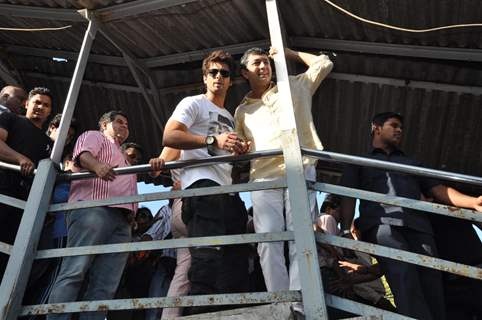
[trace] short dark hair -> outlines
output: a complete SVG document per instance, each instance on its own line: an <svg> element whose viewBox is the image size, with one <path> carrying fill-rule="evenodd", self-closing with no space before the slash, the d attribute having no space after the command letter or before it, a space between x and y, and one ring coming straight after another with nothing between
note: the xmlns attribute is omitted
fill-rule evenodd
<svg viewBox="0 0 482 320"><path fill-rule="evenodd" d="M150 221L154 220L153 219L153 216L150 209L146 207L139 207L136 215L138 219L139 218L143 218L142 217L146 218Z"/></svg>
<svg viewBox="0 0 482 320"><path fill-rule="evenodd" d="M28 99L26 100L30 100L33 96L38 95L44 95L49 97L51 101L52 102L53 102L53 98L51 92L48 88L44 87L34 87L28 94Z"/></svg>
<svg viewBox="0 0 482 320"><path fill-rule="evenodd" d="M50 132L50 127L52 127L59 128L62 116L62 115L61 113L57 113L50 122L48 126L48 129L47 134L51 133ZM77 120L74 118L71 119L70 127L74 129L77 134L78 129Z"/></svg>
<svg viewBox="0 0 482 320"><path fill-rule="evenodd" d="M392 118L396 118L397 119L402 123L403 123L403 118L399 113L393 112L382 112L384 113L379 113L374 116L371 121L372 125L383 126L384 123L388 120Z"/></svg>
<svg viewBox="0 0 482 320"><path fill-rule="evenodd" d="M326 212L326 209L330 208L332 209L336 209L340 206L340 202L341 200L339 196L331 194L328 194L325 198L325 199L320 209L321 214L322 213Z"/></svg>
<svg viewBox="0 0 482 320"><path fill-rule="evenodd" d="M102 128L102 124L107 122L108 123L113 122L118 115L125 117L127 120L128 118L128 116L123 111L119 110L113 110L103 114L99 120L98 124L100 131Z"/></svg>
<svg viewBox="0 0 482 320"><path fill-rule="evenodd" d="M240 68L242 69L246 69L247 67L248 60L250 55L254 54L255 55L264 55L268 56L268 52L265 50L261 48L257 47L253 47L245 51L243 55L240 60Z"/></svg>
<svg viewBox="0 0 482 320"><path fill-rule="evenodd" d="M232 76L235 70L235 63L233 58L229 52L222 50L214 50L216 51L212 51L206 58L205 57L202 63L202 69L203 75L207 75L209 68L210 63L214 62L227 64L232 77Z"/></svg>
<svg viewBox="0 0 482 320"><path fill-rule="evenodd" d="M133 148L137 150L142 154L144 154L144 151L141 145L133 142L126 142L121 145L121 150L124 151L128 149L129 148Z"/></svg>

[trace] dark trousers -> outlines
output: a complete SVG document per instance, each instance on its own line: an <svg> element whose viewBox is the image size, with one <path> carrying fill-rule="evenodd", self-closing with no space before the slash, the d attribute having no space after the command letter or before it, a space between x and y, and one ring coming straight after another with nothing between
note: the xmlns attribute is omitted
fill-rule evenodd
<svg viewBox="0 0 482 320"><path fill-rule="evenodd" d="M394 296L397 310L401 314L418 319L426 320L443 320L446 318L445 313L445 306L441 272L428 268L420 267L416 265L382 257L377 257L380 266L386 277ZM363 233L363 239L370 242L393 248L436 257L437 253L434 239L432 235L420 232L404 227L399 227L387 225L379 225Z"/></svg>
<svg viewBox="0 0 482 320"><path fill-rule="evenodd" d="M229 246L190 247L192 259L188 277L191 283L191 295L230 293L247 291L248 281L248 249L246 245L231 245ZM183 198L182 217L187 226L189 237L197 237L242 234L246 233L247 214L244 204L237 194L221 194L214 195ZM188 188L196 188L218 186L215 182L208 180L198 180Z"/></svg>

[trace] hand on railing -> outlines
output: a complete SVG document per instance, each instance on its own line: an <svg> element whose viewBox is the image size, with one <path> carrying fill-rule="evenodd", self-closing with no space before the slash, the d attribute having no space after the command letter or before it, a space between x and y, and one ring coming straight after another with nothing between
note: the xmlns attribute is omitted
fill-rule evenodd
<svg viewBox="0 0 482 320"><path fill-rule="evenodd" d="M28 158L20 154L17 160L17 161L20 167L20 171L23 176L28 176L32 174L35 168L35 166L33 162Z"/></svg>
<svg viewBox="0 0 482 320"><path fill-rule="evenodd" d="M149 161L149 165L151 166L152 170L153 171L148 174L152 177L156 177L159 176L165 164L165 163L164 159L157 157L155 158L151 158Z"/></svg>
<svg viewBox="0 0 482 320"><path fill-rule="evenodd" d="M480 197L475 198L474 205L473 209L479 212L482 212L482 196L478 196Z"/></svg>
<svg viewBox="0 0 482 320"><path fill-rule="evenodd" d="M116 175L114 171L112 170L116 167L108 164L99 162L99 163L95 165L94 171L99 178L106 181L112 181L114 180Z"/></svg>

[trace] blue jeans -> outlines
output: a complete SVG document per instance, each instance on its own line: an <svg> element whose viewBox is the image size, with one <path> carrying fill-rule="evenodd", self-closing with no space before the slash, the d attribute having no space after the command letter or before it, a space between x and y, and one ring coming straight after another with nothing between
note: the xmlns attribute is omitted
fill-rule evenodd
<svg viewBox="0 0 482 320"><path fill-rule="evenodd" d="M82 300L88 301L95 300L107 300L113 298L117 288L128 257L128 253L108 254L65 257L62 262L61 269L56 280L49 299L49 303L73 302L79 300L78 296L84 280L88 274L88 281L85 293ZM131 227L127 221L125 212L117 208L107 207L99 207L75 210L67 213L67 220L68 234L67 247L89 246L105 244L125 243L131 241ZM105 311L81 313L80 320L105 320ZM47 320L69 320L72 314L52 314L47 316Z"/></svg>
<svg viewBox="0 0 482 320"><path fill-rule="evenodd" d="M162 262L161 260L157 265L156 270L152 277L151 284L149 290L149 297L165 297L167 294L171 280L172 280L172 275ZM145 319L148 320L156 320L160 319L162 312L162 308L158 309L150 309L146 310L146 314Z"/></svg>

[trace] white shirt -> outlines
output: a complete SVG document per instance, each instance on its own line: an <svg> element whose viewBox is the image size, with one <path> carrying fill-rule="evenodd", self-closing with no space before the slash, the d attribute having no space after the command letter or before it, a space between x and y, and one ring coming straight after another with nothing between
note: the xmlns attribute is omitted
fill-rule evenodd
<svg viewBox="0 0 482 320"><path fill-rule="evenodd" d="M201 94L184 98L177 106L171 118L185 125L191 134L203 136L216 135L234 131L234 120L231 114L225 109L217 106L207 99L205 95ZM226 163L200 167L188 168L184 168L181 173L181 185L183 189L187 188L193 183L202 179L209 179L221 185L228 185L232 183L231 174L232 166ZM228 155L226 151L214 148L216 154L209 154L207 146L198 149L184 150L181 153L181 160L198 159L203 159L208 158L213 155Z"/></svg>

